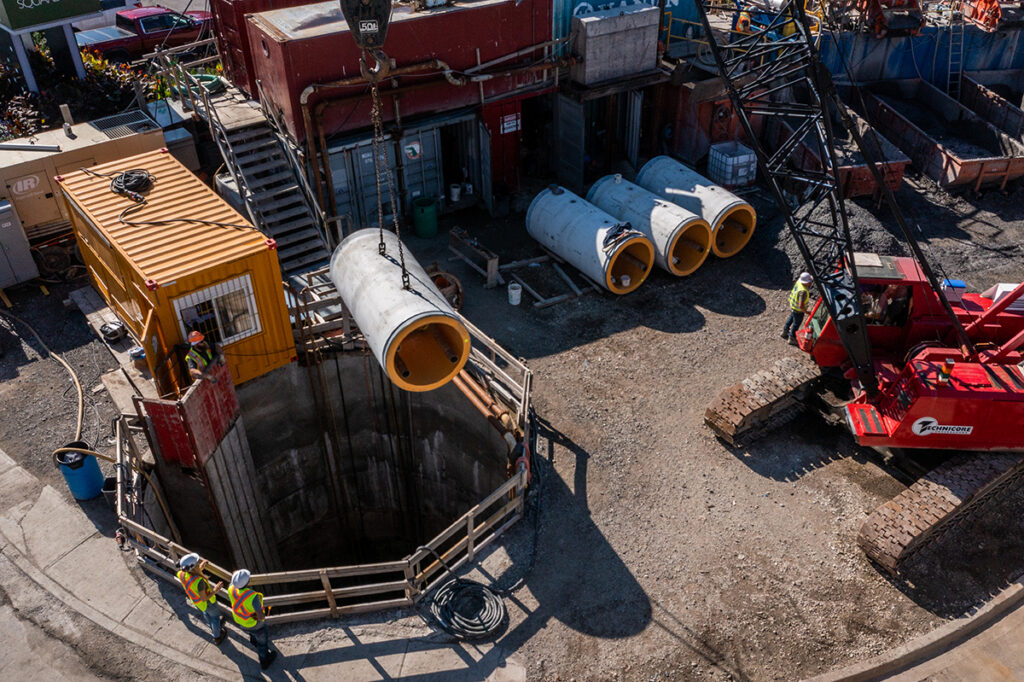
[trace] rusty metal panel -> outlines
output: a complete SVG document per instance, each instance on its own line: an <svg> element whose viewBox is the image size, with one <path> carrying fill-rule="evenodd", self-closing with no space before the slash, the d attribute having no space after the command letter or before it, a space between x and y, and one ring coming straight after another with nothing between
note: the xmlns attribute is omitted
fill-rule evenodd
<svg viewBox="0 0 1024 682"><path fill-rule="evenodd" d="M966 75L962 75L960 103L994 126L1018 140L1024 139L1024 111L980 83Z"/></svg>
<svg viewBox="0 0 1024 682"><path fill-rule="evenodd" d="M195 461L194 454L185 424L179 411L177 403L173 401L155 400L142 400L141 402L152 426L152 430L158 445L160 455L165 463L189 467L194 466Z"/></svg>
<svg viewBox="0 0 1024 682"><path fill-rule="evenodd" d="M195 383L180 401L187 430L190 432L195 449L195 457L202 465L219 444L239 414L239 405L227 364L218 363L207 370L206 377Z"/></svg>
<svg viewBox="0 0 1024 682"><path fill-rule="evenodd" d="M993 126L931 85L917 79L876 83L862 92L867 118L873 126L894 142L910 157L920 170L944 187L972 186L976 190L984 185L997 184L1002 187L1011 181L1024 176L1024 145ZM986 144L985 148L971 155L954 148L960 136L970 136L974 145ZM941 131L942 141L934 139L921 126L935 128L935 122L918 120L921 116L944 120L945 129ZM919 112L914 120L896 110L901 106ZM883 97L894 98L883 101Z"/></svg>

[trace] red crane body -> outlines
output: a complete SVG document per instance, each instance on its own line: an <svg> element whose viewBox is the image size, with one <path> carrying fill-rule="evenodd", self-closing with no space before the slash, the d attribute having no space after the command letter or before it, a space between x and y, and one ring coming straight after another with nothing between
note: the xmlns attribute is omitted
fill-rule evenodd
<svg viewBox="0 0 1024 682"><path fill-rule="evenodd" d="M949 342L953 337L952 323L914 259L858 254L857 268L879 391L872 399L854 382L854 399L845 406L847 424L860 445L872 447L977 450L1024 450L1024 357L1021 352L1024 341L1024 284L994 300L978 294L965 293L949 302L975 347L973 354ZM846 369L849 362L831 318L819 300L798 335L799 344L821 367Z"/></svg>

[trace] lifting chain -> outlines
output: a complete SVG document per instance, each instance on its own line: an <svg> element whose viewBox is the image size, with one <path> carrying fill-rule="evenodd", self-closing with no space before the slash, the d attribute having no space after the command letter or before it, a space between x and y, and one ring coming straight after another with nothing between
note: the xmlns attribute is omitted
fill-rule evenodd
<svg viewBox="0 0 1024 682"><path fill-rule="evenodd" d="M398 213L396 206L391 171L383 141L384 137L383 128L381 96L376 82L371 82L371 119L373 127L373 143L375 164L377 209L379 230L379 252L381 256L386 256L386 245L384 239L384 221L381 182L381 171L383 167L393 219L393 227L398 240L399 257L402 274L402 284L404 289L410 289L410 280L404 257L404 250L401 238Z"/></svg>

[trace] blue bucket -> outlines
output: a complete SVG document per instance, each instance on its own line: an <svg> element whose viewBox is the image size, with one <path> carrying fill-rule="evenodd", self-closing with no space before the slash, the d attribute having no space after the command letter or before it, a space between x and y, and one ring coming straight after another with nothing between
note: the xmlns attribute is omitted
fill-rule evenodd
<svg viewBox="0 0 1024 682"><path fill-rule="evenodd" d="M65 452L57 455L56 459L60 470L74 498L80 500L92 499L101 494L104 482L104 478L95 457L77 452ZM67 448L91 449L87 442L77 441L63 446Z"/></svg>

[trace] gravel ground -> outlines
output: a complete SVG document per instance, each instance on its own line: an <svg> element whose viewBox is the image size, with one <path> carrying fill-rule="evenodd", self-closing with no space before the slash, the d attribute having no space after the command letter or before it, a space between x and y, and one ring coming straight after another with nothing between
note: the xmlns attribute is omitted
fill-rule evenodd
<svg viewBox="0 0 1024 682"><path fill-rule="evenodd" d="M768 365L778 354L798 352L779 339L788 288L800 263L770 204L758 193L759 226L748 249L730 260L712 259L694 275L677 281L658 271L637 293L618 299L596 294L543 310L508 306L504 289L483 290L479 276L446 256L444 239L408 241L424 265L437 258L464 282L467 316L511 351L528 359L536 378L535 402L541 423L541 512L535 541L533 523L515 526L502 543L513 564L507 575L528 573L524 588L509 600L513 618L498 645L528 664L530 679L708 679L793 680L880 653L975 607L1020 570L1021 542L1020 499L1000 504L973 532L960 533L922 555L912 581L894 583L873 568L854 543L859 524L872 509L904 488L904 482L872 453L857 448L849 436L807 417L745 449L728 449L702 426L703 408L720 389ZM900 195L905 209L922 227L928 256L949 275L964 278L972 290L1024 278L1022 190L1005 197L993 192L970 202L943 194L927 180L912 178ZM49 484L64 485L48 460L50 450L74 437L74 393L63 369L6 335L0 369L0 446ZM96 444L107 437L113 410L105 393L92 391L113 361L79 315L67 315L60 304L71 286L61 286L45 297L28 288L12 291L17 308L81 373L87 401L84 439ZM464 215L457 220L506 259L536 254L518 217L495 221ZM900 246L890 219L878 220L869 202L849 203L850 222L859 248L899 254ZM125 668L96 668L96 662L111 645L96 635L81 647L93 673L120 676Z"/></svg>

